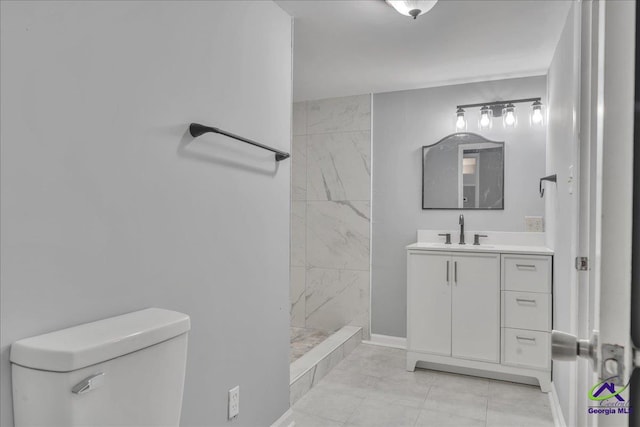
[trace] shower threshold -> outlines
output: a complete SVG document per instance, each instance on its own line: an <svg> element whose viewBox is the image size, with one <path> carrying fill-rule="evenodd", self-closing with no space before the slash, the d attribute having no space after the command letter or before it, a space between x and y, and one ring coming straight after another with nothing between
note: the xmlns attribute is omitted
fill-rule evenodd
<svg viewBox="0 0 640 427"><path fill-rule="evenodd" d="M290 363L292 363L322 342L334 332L316 329L291 327L290 352Z"/></svg>
<svg viewBox="0 0 640 427"><path fill-rule="evenodd" d="M290 404L292 405L321 380L326 375L362 341L362 328L355 326L345 326L336 332L330 335L322 331L307 332L313 339L306 338L306 344L298 344L300 356L294 359L293 341L294 333L292 329L292 352L290 368ZM303 331L296 331L301 333L299 343L305 343ZM311 346L311 341L319 342L315 346Z"/></svg>

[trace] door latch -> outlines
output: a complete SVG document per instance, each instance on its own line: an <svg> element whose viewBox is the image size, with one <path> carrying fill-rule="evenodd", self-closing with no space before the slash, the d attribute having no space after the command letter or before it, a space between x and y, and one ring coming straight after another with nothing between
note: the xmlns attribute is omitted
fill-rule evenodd
<svg viewBox="0 0 640 427"><path fill-rule="evenodd" d="M601 378L610 379L610 382L616 385L624 385L624 347L612 344L602 344L602 355Z"/></svg>
<svg viewBox="0 0 640 427"><path fill-rule="evenodd" d="M581 271L588 271L589 269L588 261L588 257L576 257L575 262L575 266L576 270Z"/></svg>

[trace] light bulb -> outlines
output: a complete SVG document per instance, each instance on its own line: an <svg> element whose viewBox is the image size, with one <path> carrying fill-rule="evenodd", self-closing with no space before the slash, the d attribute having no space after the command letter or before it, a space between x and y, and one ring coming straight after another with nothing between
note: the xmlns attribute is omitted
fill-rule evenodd
<svg viewBox="0 0 640 427"><path fill-rule="evenodd" d="M535 124L541 124L543 120L542 112L538 109L535 109L532 116L532 122Z"/></svg>
<svg viewBox="0 0 640 427"><path fill-rule="evenodd" d="M532 105L532 109L530 118L531 120L531 124L534 125L542 125L544 120L544 117L542 109L543 107L540 101L535 101Z"/></svg>
<svg viewBox="0 0 640 427"><path fill-rule="evenodd" d="M513 112L508 112L506 115L505 120L505 124L508 126L513 126L515 123L515 117Z"/></svg>
<svg viewBox="0 0 640 427"><path fill-rule="evenodd" d="M456 125L456 130L461 131L465 130L467 124L464 115L465 115L465 111L461 108L457 108L456 113L457 117L455 127Z"/></svg>
<svg viewBox="0 0 640 427"><path fill-rule="evenodd" d="M517 120L517 118L515 114L515 106L511 103L509 103L503 110L503 121L504 127L515 127Z"/></svg>
<svg viewBox="0 0 640 427"><path fill-rule="evenodd" d="M480 115L479 126L481 129L485 129L490 128L492 124L491 115L491 111L488 107L484 106L483 106L480 111Z"/></svg>

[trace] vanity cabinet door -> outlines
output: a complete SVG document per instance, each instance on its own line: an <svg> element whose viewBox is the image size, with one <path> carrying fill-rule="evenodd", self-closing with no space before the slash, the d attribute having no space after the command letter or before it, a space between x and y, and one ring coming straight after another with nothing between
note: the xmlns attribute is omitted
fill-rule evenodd
<svg viewBox="0 0 640 427"><path fill-rule="evenodd" d="M408 350L431 353L447 356L451 356L451 297L452 263L450 254L430 252L432 253L408 253L408 302L407 306L408 342Z"/></svg>
<svg viewBox="0 0 640 427"><path fill-rule="evenodd" d="M460 358L499 363L500 349L500 254L465 254L452 257L453 269L452 296L452 356Z"/></svg>

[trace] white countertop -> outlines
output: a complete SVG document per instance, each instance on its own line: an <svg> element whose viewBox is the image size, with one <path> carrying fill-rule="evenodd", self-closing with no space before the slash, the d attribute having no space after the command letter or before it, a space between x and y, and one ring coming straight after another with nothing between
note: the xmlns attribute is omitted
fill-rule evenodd
<svg viewBox="0 0 640 427"><path fill-rule="evenodd" d="M435 251L458 252L471 252L494 253L530 254L537 255L553 255L554 251L546 247L541 246L508 245L502 244L486 244L476 245L470 244L462 245L455 243L450 244L422 242L418 242L405 247L411 251Z"/></svg>

